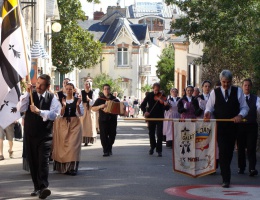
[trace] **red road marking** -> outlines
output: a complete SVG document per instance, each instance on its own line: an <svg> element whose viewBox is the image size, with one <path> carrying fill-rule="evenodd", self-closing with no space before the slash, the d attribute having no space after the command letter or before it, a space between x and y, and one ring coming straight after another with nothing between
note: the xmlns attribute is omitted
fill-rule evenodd
<svg viewBox="0 0 260 200"><path fill-rule="evenodd" d="M174 187L166 189L165 192L170 195L182 197L190 199L199 200L223 200L227 200L228 196L232 197L230 196L236 197L234 196L240 197L244 196L242 197L248 196L246 197L252 196L249 192L245 191L229 190L222 190L222 194L219 196L222 196L222 198L220 197L221 198L208 197L191 194L188 191L192 189L196 189L200 190L201 188L201 192L203 195L203 189L207 189L209 190L211 188L219 188L222 186L218 185L193 185L191 186L186 186ZM259 186L239 185L232 185L232 187L230 189L238 187L247 188L251 188L255 189L260 190L260 188ZM226 196L226 198L224 199L224 196ZM204 190L204 194L206 193ZM207 194L210 195L210 194L211 193Z"/></svg>
<svg viewBox="0 0 260 200"><path fill-rule="evenodd" d="M200 198L200 200L206 200L210 198L206 198L205 198L197 196L187 193L187 190L192 189L198 188L202 188L211 187L210 185L197 185L195 186L183 186L171 188L166 189L165 192L171 195L193 199L198 200L196 199ZM222 199L211 198L209 199L212 200L224 200Z"/></svg>

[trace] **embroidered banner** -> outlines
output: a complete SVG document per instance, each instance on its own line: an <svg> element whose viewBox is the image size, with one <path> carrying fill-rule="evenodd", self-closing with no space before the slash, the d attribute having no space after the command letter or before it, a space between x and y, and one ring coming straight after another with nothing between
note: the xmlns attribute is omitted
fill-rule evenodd
<svg viewBox="0 0 260 200"><path fill-rule="evenodd" d="M173 167L174 171L194 177L198 177L206 175L216 171L216 122L174 122L174 127L173 158Z"/></svg>

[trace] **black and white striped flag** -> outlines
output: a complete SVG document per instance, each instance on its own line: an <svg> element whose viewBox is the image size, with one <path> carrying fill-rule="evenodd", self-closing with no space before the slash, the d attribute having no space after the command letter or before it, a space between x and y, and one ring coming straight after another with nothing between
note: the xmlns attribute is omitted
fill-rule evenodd
<svg viewBox="0 0 260 200"><path fill-rule="evenodd" d="M1 34L0 63L0 81L1 85L0 90L0 125L3 129L16 120L20 118L20 112L17 113L16 106L19 100L20 94L20 88L19 84L20 80L26 76L30 70L29 66L30 66L31 59L29 53L30 52L29 47L28 37L26 31L24 20L21 14L19 5L18 0L4 0L2 8L2 22L0 30Z"/></svg>
<svg viewBox="0 0 260 200"><path fill-rule="evenodd" d="M23 18L20 11L18 0L4 0L2 11L1 47L0 50L0 81L1 85L0 90L0 104L2 104L6 96L11 89L16 86L18 82L28 74L30 63L30 59L28 42L28 38L27 36Z"/></svg>

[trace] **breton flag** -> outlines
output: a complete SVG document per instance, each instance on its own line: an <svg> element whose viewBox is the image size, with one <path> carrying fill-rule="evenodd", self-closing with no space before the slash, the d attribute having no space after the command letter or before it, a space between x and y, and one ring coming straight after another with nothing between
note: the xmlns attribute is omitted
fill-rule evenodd
<svg viewBox="0 0 260 200"><path fill-rule="evenodd" d="M4 0L2 10L1 38L0 59L0 81L1 85L0 90L0 125L3 129L16 120L20 118L20 112L17 113L16 106L19 100L20 94L20 88L19 83L21 79L25 77L28 73L31 60L30 55L27 53L30 52L29 47L28 37L26 33L25 25L24 20L21 14L19 5L17 0Z"/></svg>
<svg viewBox="0 0 260 200"><path fill-rule="evenodd" d="M4 100L4 101L0 106L0 126L4 129L9 125L20 118L21 118L21 116L20 112L17 112L17 107L16 107L19 100L20 94L20 85L19 82L16 86L11 89Z"/></svg>
<svg viewBox="0 0 260 200"><path fill-rule="evenodd" d="M1 84L0 93L0 105L3 103L6 96L11 89L16 86L18 82L28 74L29 69L27 69L27 65L29 68L30 60L29 50L28 41L28 37L25 30L24 21L20 12L18 0L4 0L2 11L1 41L0 56L0 80Z"/></svg>

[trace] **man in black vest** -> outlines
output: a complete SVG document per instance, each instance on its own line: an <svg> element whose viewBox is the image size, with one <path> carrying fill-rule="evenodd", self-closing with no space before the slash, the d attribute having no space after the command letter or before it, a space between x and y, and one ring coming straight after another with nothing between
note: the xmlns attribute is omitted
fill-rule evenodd
<svg viewBox="0 0 260 200"><path fill-rule="evenodd" d="M141 104L141 109L146 117L155 118L164 118L164 115L165 109L168 105L168 103L162 99L166 99L166 96L161 92L160 91L160 84L158 83L154 83L153 86L153 92L149 92L146 96ZM158 157L162 157L162 150L163 130L163 121L149 121L148 123L150 146L149 155L153 155L155 147L158 154ZM156 131L157 138L157 142L156 143L155 132ZM148 103L148 107L147 109L147 105Z"/></svg>
<svg viewBox="0 0 260 200"><path fill-rule="evenodd" d="M32 94L33 104L31 101L30 96L31 84L27 84L27 92L23 95L21 97L17 107L20 112L25 112L24 127L24 132L26 135L25 143L27 150L27 154L30 170L31 175L34 186L34 190L31 194L31 196L35 196L39 195L39 199L44 199L48 197L52 192L48 189L49 184L48 180L49 166L49 158L51 149L52 139L52 133L53 121L57 116L60 112L60 103L52 93L48 92L51 83L50 76L43 74L38 77L36 84L36 91L33 91Z"/></svg>
<svg viewBox="0 0 260 200"><path fill-rule="evenodd" d="M242 84L243 94L244 92L244 97L250 109L248 114L246 117L247 122L238 125L237 145L238 147L238 167L239 169L238 174L244 174L244 171L246 167L246 158L245 149L247 149L247 155L249 163L249 176L254 176L258 175L258 171L255 169L256 163L256 150L258 133L257 114L260 110L259 99L256 95L250 94L252 87L252 83L251 79L245 79Z"/></svg>
<svg viewBox="0 0 260 200"><path fill-rule="evenodd" d="M240 123L244 117L248 114L249 108L246 103L243 92L240 88L232 86L232 73L228 70L223 70L220 74L221 87L215 89L211 92L210 97L207 103L204 118L210 119L212 113L216 119L231 119L235 122L217 122L217 133L219 152L219 161L223 182L222 187L227 188L230 186L231 172L230 165L232 160L236 137L237 129L237 123Z"/></svg>

